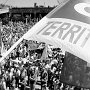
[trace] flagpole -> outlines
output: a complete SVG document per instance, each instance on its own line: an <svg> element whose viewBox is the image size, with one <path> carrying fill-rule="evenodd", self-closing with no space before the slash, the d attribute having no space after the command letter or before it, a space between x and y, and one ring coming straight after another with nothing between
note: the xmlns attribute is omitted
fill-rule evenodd
<svg viewBox="0 0 90 90"><path fill-rule="evenodd" d="M24 36L22 36L12 47L8 50L0 60L0 63L4 60L7 55L10 54L13 49L24 39Z"/></svg>
<svg viewBox="0 0 90 90"><path fill-rule="evenodd" d="M2 25L2 21L0 21L0 58L2 55L1 54L2 42L1 31Z"/></svg>

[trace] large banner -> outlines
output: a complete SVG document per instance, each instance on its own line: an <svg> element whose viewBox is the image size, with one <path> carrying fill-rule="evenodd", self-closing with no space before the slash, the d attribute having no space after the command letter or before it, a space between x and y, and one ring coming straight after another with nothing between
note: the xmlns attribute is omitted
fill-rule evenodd
<svg viewBox="0 0 90 90"><path fill-rule="evenodd" d="M90 51L89 53L90 47L90 0L64 0L61 4L50 13L46 16L39 22L33 27L24 35L24 39L31 40L35 40L40 42L44 42L48 44L54 45L56 47L62 48L63 50L71 53L86 61L90 63Z"/></svg>
<svg viewBox="0 0 90 90"><path fill-rule="evenodd" d="M67 52L66 52L63 66L61 73L61 79L60 77L61 82L65 82L64 83L76 86L78 86L86 88L90 88L90 63L88 63L81 59Z"/></svg>

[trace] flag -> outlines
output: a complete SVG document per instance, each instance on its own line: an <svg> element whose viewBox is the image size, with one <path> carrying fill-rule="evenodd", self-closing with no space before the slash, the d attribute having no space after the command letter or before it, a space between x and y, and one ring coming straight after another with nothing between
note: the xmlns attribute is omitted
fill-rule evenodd
<svg viewBox="0 0 90 90"><path fill-rule="evenodd" d="M34 26L24 35L24 39L31 40L33 40L41 42L45 42L45 43L53 45L54 47L58 47L65 51L69 52L90 63L90 51L89 53L90 47L90 0L63 0L58 7L57 7L53 10L47 15L43 18Z"/></svg>
<svg viewBox="0 0 90 90"><path fill-rule="evenodd" d="M68 52L66 52L65 55L64 63L62 68L61 73L60 81L67 84L76 86L84 88L90 88L90 63L88 63L85 61L79 58Z"/></svg>
<svg viewBox="0 0 90 90"><path fill-rule="evenodd" d="M42 60L46 60L48 56L47 51L47 45L46 45L43 51L42 55L40 59L42 62Z"/></svg>

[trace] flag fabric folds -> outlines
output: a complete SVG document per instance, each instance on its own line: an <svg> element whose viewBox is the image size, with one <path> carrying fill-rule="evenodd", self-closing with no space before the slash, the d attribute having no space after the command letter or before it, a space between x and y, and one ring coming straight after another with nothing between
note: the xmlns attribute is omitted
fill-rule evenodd
<svg viewBox="0 0 90 90"><path fill-rule="evenodd" d="M86 88L90 88L90 63L88 63L85 61L77 57L72 54L71 54L68 52L66 52L64 62L61 73L61 79L60 77L61 82L65 82L64 83L72 85L81 87Z"/></svg>

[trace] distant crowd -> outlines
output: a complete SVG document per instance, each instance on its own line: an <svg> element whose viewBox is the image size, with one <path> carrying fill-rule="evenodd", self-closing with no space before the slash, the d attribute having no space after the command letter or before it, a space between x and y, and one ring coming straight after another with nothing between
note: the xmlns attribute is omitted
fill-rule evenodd
<svg viewBox="0 0 90 90"><path fill-rule="evenodd" d="M60 48L53 48L49 45L47 45L44 43L35 41L27 40L23 40L6 58L2 64L1 62L0 69L0 90L81 90L81 88L65 84L61 82L60 81L61 70L63 65L64 59L64 55ZM27 23L21 22L14 22L10 21L8 24L4 25L3 24L1 29L2 47L2 53L4 53L8 50L9 50L11 46L25 34L36 22L30 21L32 22L25 24Z"/></svg>
<svg viewBox="0 0 90 90"><path fill-rule="evenodd" d="M1 36L3 44L4 45L6 50L7 50L18 40L32 27L35 23L36 22L32 23L34 22L27 23L29 24L22 23L24 22L11 22L11 20L8 24L4 25L2 25L1 32L2 35Z"/></svg>

